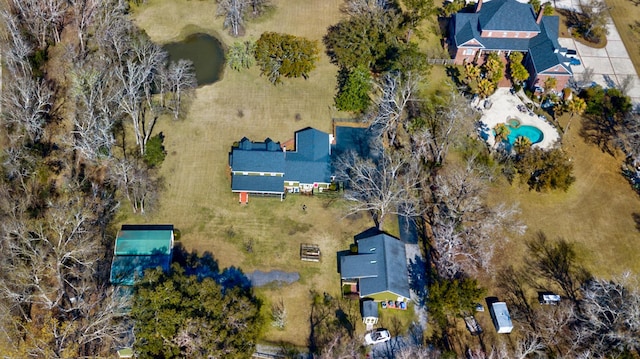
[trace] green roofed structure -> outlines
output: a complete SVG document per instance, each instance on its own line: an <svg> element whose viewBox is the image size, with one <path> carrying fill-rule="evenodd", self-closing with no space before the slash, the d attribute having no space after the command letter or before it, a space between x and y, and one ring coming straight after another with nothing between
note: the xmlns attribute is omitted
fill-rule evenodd
<svg viewBox="0 0 640 359"><path fill-rule="evenodd" d="M164 271L168 271L170 266L172 255L172 250L174 239L174 231L173 225L122 225L115 242L114 255L111 268L110 281L112 284L128 286L133 285L136 279L141 277L146 269L161 267Z"/></svg>

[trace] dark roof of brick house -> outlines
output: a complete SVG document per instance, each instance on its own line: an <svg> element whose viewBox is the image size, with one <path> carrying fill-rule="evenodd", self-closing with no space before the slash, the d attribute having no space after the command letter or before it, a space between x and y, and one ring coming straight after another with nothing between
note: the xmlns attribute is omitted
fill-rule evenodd
<svg viewBox="0 0 640 359"><path fill-rule="evenodd" d="M535 69L538 73L561 64L570 74L571 70L568 61L560 51L561 47L558 42L559 22L559 16L543 16L540 24L536 24L536 18L532 5L521 3L515 0L492 0L485 3L477 13L458 13L454 15L453 22L454 32L453 36L456 46L468 48L479 48L490 51L518 51L527 52ZM480 37L482 30L493 31L515 31L538 32L536 36L529 38ZM481 45L465 44L474 39Z"/></svg>

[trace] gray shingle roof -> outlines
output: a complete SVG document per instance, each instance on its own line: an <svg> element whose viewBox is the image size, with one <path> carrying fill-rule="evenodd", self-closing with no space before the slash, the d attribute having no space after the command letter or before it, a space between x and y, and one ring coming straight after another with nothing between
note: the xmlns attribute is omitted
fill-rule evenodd
<svg viewBox="0 0 640 359"><path fill-rule="evenodd" d="M572 74L570 66L564 64L566 61L565 57L560 53L554 51L561 48L557 40L558 35L557 32L559 28L559 18L556 16L546 16L542 18L541 26L542 30L541 34L530 40L530 44L529 55L538 74L557 65L561 65ZM545 74L553 74L553 72L546 71Z"/></svg>
<svg viewBox="0 0 640 359"><path fill-rule="evenodd" d="M387 291L408 298L410 295L405 245L399 240L384 233L378 233L366 238L357 239L358 254L341 257L341 278L346 279L359 278L360 296L365 296ZM354 275L360 273L367 275L363 276ZM373 272L376 276L370 276Z"/></svg>
<svg viewBox="0 0 640 359"><path fill-rule="evenodd" d="M518 2L514 0L493 0L483 4L479 13L479 22L481 30L494 31L539 31L539 27L536 21L536 15L531 5Z"/></svg>
<svg viewBox="0 0 640 359"><path fill-rule="evenodd" d="M461 45L472 39L475 39L482 44L484 50L507 50L528 51L529 39L525 38L497 38L481 37L478 25L478 13L459 13L455 15L454 38L457 45ZM479 47L477 46L469 45L464 47Z"/></svg>
<svg viewBox="0 0 640 359"><path fill-rule="evenodd" d="M372 317L378 318L378 303L372 300L366 300L361 302L361 313L363 318Z"/></svg>

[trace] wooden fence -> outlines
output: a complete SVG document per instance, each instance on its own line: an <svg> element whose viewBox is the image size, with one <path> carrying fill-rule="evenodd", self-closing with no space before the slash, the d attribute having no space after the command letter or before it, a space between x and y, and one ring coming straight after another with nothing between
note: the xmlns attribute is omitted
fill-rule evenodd
<svg viewBox="0 0 640 359"><path fill-rule="evenodd" d="M454 63L454 59L428 59L428 63L430 64L443 65L453 65Z"/></svg>

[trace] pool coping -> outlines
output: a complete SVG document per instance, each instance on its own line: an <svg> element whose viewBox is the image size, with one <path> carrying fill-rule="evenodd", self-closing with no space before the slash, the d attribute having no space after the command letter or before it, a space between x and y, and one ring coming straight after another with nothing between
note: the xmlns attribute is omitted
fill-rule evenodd
<svg viewBox="0 0 640 359"><path fill-rule="evenodd" d="M543 134L543 140L533 145L533 147L538 147L544 149L548 149L554 147L561 138L555 127L544 119L535 114L532 116L528 113L522 113L516 108L520 104L526 104L516 95L511 93L509 88L499 88L494 94L489 97L489 100L492 104L489 109L481 109L482 113L481 121L484 126L480 129L480 134L487 142L491 147L495 146L495 137L492 130L495 126L501 123L508 124L508 119L517 118L520 122L520 126L525 125L533 126L539 129Z"/></svg>

